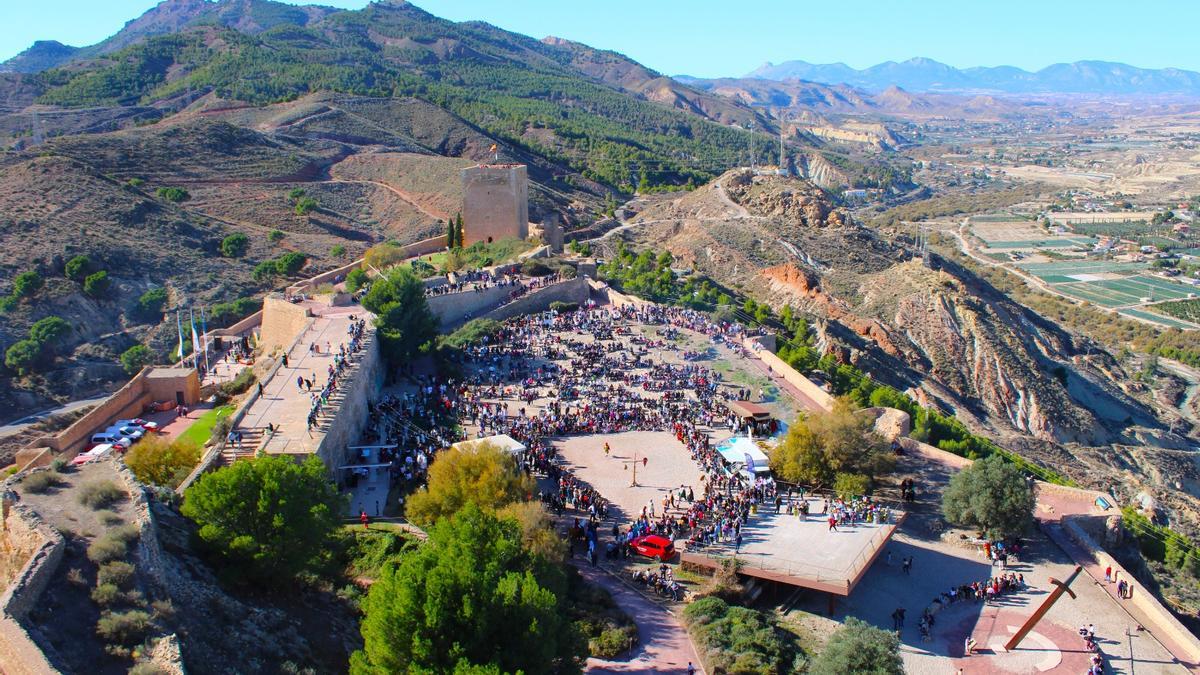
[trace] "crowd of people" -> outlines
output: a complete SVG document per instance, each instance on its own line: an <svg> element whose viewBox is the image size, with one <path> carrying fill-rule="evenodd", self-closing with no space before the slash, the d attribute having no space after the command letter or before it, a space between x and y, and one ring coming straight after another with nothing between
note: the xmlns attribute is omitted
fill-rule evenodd
<svg viewBox="0 0 1200 675"><path fill-rule="evenodd" d="M327 369L327 380L318 392L311 391L315 385L315 376L305 379L303 375L297 374L297 387L310 392L310 407L307 419L307 426L309 430L318 424L320 416L332 397L337 391L345 375L353 363L352 357L362 350L366 320L352 315L347 330L349 341L340 344L335 352L329 343L325 344L326 353L332 353L333 358ZM310 352L320 353L319 345L315 342L309 344Z"/></svg>
<svg viewBox="0 0 1200 675"><path fill-rule="evenodd" d="M511 287L521 284L519 276L507 274L500 274L493 271L483 270L468 271L453 273L447 276L447 282L439 285L426 286L425 291L426 297L434 297L469 292L476 292L481 293L488 289L498 287Z"/></svg>

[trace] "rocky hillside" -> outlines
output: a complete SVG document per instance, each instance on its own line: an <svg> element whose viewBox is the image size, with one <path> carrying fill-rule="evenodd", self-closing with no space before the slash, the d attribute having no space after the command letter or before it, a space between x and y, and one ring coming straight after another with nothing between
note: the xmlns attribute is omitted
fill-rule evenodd
<svg viewBox="0 0 1200 675"><path fill-rule="evenodd" d="M21 375L15 366L0 370L0 405L13 413L111 389L125 377L117 356L135 344L147 344L165 361L174 341L173 309L252 299L289 282L285 277L255 277L252 270L289 252L305 255L304 276L347 263L372 244L386 240L409 242L437 234L460 207L458 170L495 156L529 165L532 219L554 211L569 228L594 222L609 199L642 183L660 187L704 182L741 158L749 125L772 133L771 121L754 108L671 80L619 54L557 39L540 41L480 23L445 21L404 2L382 2L351 12L257 0L166 0L105 41L81 49L43 41L7 64L0 78L0 286L0 296L11 296L19 274L34 272L45 282L25 298L6 300L0 339L5 348L26 338L35 321L57 315L72 329ZM86 255L89 273L105 272L110 281L104 292L85 293L83 278L67 278L67 262ZM231 258L220 245L230 235L246 235L248 243ZM147 291L166 292L166 300L146 310L138 301ZM777 147L765 137L759 148Z"/></svg>
<svg viewBox="0 0 1200 675"><path fill-rule="evenodd" d="M890 241L855 223L808 181L734 171L686 197L659 200L641 211L634 222L645 224L631 231L642 244L669 249L678 258L730 286L744 288L777 304L787 303L821 317L817 328L820 347L862 367L877 379L912 391L917 398L956 413L1001 437L1036 439L1047 443L1093 446L1122 441L1149 430L1167 445L1179 441L1150 410L1112 384L1122 376L1116 362L1105 358L1102 371L1079 357L1085 347L1080 340L1012 301L973 274L936 256L924 261L904 241Z"/></svg>

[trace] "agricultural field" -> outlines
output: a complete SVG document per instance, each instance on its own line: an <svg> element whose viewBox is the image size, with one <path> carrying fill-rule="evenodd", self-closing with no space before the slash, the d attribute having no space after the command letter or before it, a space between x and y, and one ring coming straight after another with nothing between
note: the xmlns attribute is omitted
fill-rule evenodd
<svg viewBox="0 0 1200 675"><path fill-rule="evenodd" d="M1133 318L1138 318L1171 328L1178 328L1184 330L1192 330L1200 328L1200 323L1194 323L1163 316L1149 311L1145 311L1134 309L1127 309L1117 312L1121 315ZM1158 306L1149 306L1148 309L1153 309Z"/></svg>
<svg viewBox="0 0 1200 675"><path fill-rule="evenodd" d="M1157 304L1146 308L1158 314L1176 318L1191 322L1196 324L1200 324L1200 299L1188 299Z"/></svg>
<svg viewBox="0 0 1200 675"><path fill-rule="evenodd" d="M1107 260L1072 260L1068 261L1018 263L1016 267L1043 280L1047 283L1066 283L1080 281L1086 282L1102 280L1117 275L1136 274L1148 269L1148 264L1143 262L1122 262Z"/></svg>
<svg viewBox="0 0 1200 675"><path fill-rule="evenodd" d="M983 216L971 218L971 232L984 242L987 249L991 251L1049 249L1058 249L1078 247L1091 248L1098 241L1091 237L1072 234L1060 235L1049 233L1034 219L1015 219L1009 216Z"/></svg>
<svg viewBox="0 0 1200 675"><path fill-rule="evenodd" d="M1155 301L1185 299L1197 293L1197 289L1164 279L1145 275L1137 275L1131 277L1056 284L1053 287L1055 291L1108 308L1112 308L1143 304Z"/></svg>

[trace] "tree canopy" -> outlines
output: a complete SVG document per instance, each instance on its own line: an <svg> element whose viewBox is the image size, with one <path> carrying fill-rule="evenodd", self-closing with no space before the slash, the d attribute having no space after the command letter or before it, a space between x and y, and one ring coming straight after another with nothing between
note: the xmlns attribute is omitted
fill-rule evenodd
<svg viewBox="0 0 1200 675"><path fill-rule="evenodd" d="M424 527L457 513L469 502L485 510L493 512L513 503L527 500L536 488L533 479L519 471L513 458L494 444L478 441L465 449L455 448L439 453L430 466L427 487L415 493L409 498L406 513L409 519Z"/></svg>
<svg viewBox="0 0 1200 675"><path fill-rule="evenodd" d="M127 374L132 375L137 373L144 367L153 364L156 358L152 350L145 345L139 344L131 347L123 352L120 357L120 361Z"/></svg>
<svg viewBox="0 0 1200 675"><path fill-rule="evenodd" d="M227 563L227 571L235 579L250 580L272 585L284 584L301 572L312 569L346 511L345 500L329 480L323 462L313 455L300 465L288 457L267 455L253 460L243 460L205 475L186 491L182 512L199 526L199 537Z"/></svg>
<svg viewBox="0 0 1200 675"><path fill-rule="evenodd" d="M561 567L525 550L519 526L514 520L499 518L469 503L458 514L435 523L425 544L393 566L385 567L364 603L363 649L353 654L349 670L355 675L403 673L524 673L528 675L580 672L587 647L562 607L567 584Z"/></svg>
<svg viewBox="0 0 1200 675"><path fill-rule="evenodd" d="M843 675L850 672L859 675L903 675L904 671L899 649L899 637L894 633L880 629L851 616L840 629L833 633L825 647L812 662L808 672L814 675Z"/></svg>
<svg viewBox="0 0 1200 675"><path fill-rule="evenodd" d="M138 480L144 483L175 488L182 482L199 461L201 456L200 447L196 444L183 439L168 441L156 434L151 434L132 446L124 455L124 461Z"/></svg>
<svg viewBox="0 0 1200 675"><path fill-rule="evenodd" d="M436 336L438 323L428 306L422 282L407 269L399 267L392 270L384 277L375 280L362 302L362 306L376 315L375 324L385 354L394 365L410 360Z"/></svg>
<svg viewBox="0 0 1200 675"><path fill-rule="evenodd" d="M894 460L882 438L873 432L873 421L869 416L856 414L848 400L839 397L830 413L816 413L797 420L790 426L786 437L770 455L771 468L784 480L821 486L833 485L839 474L860 474L873 478L890 470Z"/></svg>
<svg viewBox="0 0 1200 675"><path fill-rule="evenodd" d="M1032 487L1017 467L1004 461L1001 457L994 455L975 462L969 467L953 476L943 494L942 509L947 520L956 524L978 528L990 537L1001 538L1022 532L1031 524L1035 501Z"/></svg>

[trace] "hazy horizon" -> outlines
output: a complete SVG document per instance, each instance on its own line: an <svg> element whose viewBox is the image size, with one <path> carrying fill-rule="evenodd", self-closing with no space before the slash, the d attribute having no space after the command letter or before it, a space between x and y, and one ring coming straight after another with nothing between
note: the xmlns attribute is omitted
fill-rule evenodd
<svg viewBox="0 0 1200 675"><path fill-rule="evenodd" d="M539 39L551 35L619 52L665 74L704 77L738 77L764 64L798 60L822 64L839 62L861 69L883 62L925 57L959 68L1008 65L1035 71L1055 63L1092 60L1120 62L1143 68L1175 68L1200 71L1200 53L1185 39L1170 39L1163 26L1196 25L1200 20L1200 4L1180 7L1161 0L1149 0L1135 13L1111 0L1051 3L1017 0L1001 6L933 0L916 5L866 0L851 12L842 6L803 6L783 0L764 0L753 13L731 11L726 3L704 0L685 3L649 3L618 0L602 3L559 3L548 0L526 0L519 10L484 0L418 0L414 4L436 15L456 21L479 20ZM54 40L74 46L91 45L119 31L123 25L159 3L155 0L44 0L38 3L9 3L0 10L0 61L13 57L38 40ZM365 6L366 0L329 0L314 2L283 0L292 4L317 4L353 9Z"/></svg>

